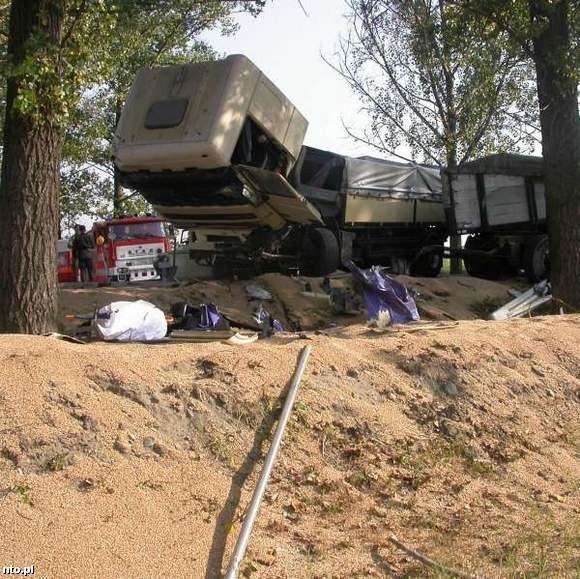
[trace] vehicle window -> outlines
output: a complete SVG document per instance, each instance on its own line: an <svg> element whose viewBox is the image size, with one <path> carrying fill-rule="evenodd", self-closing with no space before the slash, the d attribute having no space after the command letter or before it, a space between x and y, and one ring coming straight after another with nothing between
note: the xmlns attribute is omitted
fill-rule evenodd
<svg viewBox="0 0 580 579"><path fill-rule="evenodd" d="M165 231L162 222L158 221L156 222L152 222L134 223L111 225L108 228L108 238L114 240L121 240L136 239L150 237L165 237Z"/></svg>
<svg viewBox="0 0 580 579"><path fill-rule="evenodd" d="M178 126L183 120L188 104L188 99L182 98L178 99L169 99L152 103L147 112L145 120L145 128L149 129L172 128Z"/></svg>

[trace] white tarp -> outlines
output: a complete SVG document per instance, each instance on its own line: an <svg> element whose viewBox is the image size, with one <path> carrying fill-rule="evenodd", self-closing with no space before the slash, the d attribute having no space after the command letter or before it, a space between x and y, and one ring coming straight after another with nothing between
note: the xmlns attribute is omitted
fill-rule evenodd
<svg viewBox="0 0 580 579"><path fill-rule="evenodd" d="M102 337L106 341L119 341L124 342L160 340L167 335L167 323L164 313L154 305L144 300L132 301L134 302L124 301L113 302L99 309L96 322L97 328Z"/></svg>
<svg viewBox="0 0 580 579"><path fill-rule="evenodd" d="M440 169L409 163L408 164L369 158L354 158L346 157L345 173L347 192L374 197L385 197L397 199L421 199L441 202L442 198L442 187Z"/></svg>

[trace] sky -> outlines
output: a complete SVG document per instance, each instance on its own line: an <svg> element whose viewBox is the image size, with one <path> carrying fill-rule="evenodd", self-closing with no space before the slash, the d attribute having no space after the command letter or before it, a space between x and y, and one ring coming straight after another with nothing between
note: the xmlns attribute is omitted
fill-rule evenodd
<svg viewBox="0 0 580 579"><path fill-rule="evenodd" d="M343 123L361 133L366 124L365 114L359 112L359 102L346 83L322 58L321 53L331 62L337 47L339 35L347 30L346 12L347 8L343 0L301 0L307 16L297 0L271 0L266 6L262 14L256 18L243 14L238 16L239 30L233 36L223 37L216 30L205 33L202 38L207 41L219 52L226 54L243 54L251 59L292 102L310 122L304 144L351 156L371 155L378 156L377 150L363 144L359 144L346 134Z"/></svg>

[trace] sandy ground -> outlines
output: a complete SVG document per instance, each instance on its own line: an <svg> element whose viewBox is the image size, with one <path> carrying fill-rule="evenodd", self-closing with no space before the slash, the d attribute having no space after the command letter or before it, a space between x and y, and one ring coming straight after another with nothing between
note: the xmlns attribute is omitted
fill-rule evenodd
<svg viewBox="0 0 580 579"><path fill-rule="evenodd" d="M437 322L424 328L392 328L383 333L357 325L324 335L287 333L240 348L223 344L69 344L52 338L0 335L0 565L35 565L36 576L53 578L76 577L218 577L227 564L264 455L285 388L301 348L307 343L314 348L288 431L243 566L243 576L266 578L450 577L429 569L388 541L392 532L404 543L446 565L461 568L481 577L577 577L580 566L580 316L558 316L503 322ZM98 292L78 290L89 305Z"/></svg>

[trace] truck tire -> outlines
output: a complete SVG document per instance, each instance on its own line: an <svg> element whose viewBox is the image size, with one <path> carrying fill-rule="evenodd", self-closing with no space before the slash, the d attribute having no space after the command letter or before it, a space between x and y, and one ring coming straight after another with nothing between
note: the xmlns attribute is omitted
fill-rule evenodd
<svg viewBox="0 0 580 579"><path fill-rule="evenodd" d="M523 250L522 266L530 282L535 283L545 278L548 273L549 261L549 239L547 235L536 235L528 238L525 243Z"/></svg>
<svg viewBox="0 0 580 579"><path fill-rule="evenodd" d="M512 272L506 256L506 259L475 255L464 255L463 260L466 271L473 277L491 280L495 280L508 276ZM469 236L466 241L464 248L465 250L486 251L490 251L498 247L498 242L494 237L474 236Z"/></svg>
<svg viewBox="0 0 580 579"><path fill-rule="evenodd" d="M213 279L221 280L233 278L233 269L231 263L224 259L217 256L212 265L212 275Z"/></svg>
<svg viewBox="0 0 580 579"><path fill-rule="evenodd" d="M412 262L410 266L410 275L418 277L437 277L441 270L443 263L442 253L435 251L431 251L423 254L414 260Z"/></svg>
<svg viewBox="0 0 580 579"><path fill-rule="evenodd" d="M304 261L302 269L306 275L315 277L324 276L337 270L339 266L340 258L340 250L338 240L334 233L330 229L324 228L309 228L306 233L302 248L302 253Z"/></svg>

